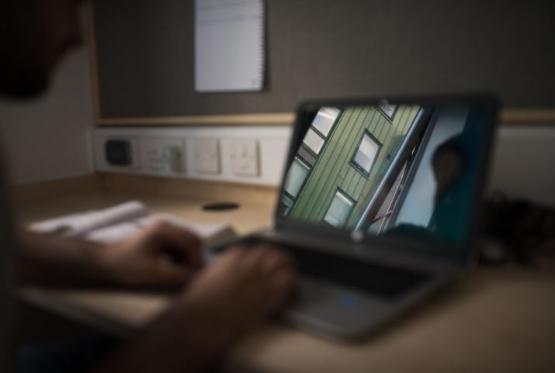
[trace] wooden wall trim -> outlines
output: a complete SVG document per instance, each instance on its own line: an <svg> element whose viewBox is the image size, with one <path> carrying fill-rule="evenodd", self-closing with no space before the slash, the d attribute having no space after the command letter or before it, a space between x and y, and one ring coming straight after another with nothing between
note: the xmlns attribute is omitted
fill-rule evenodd
<svg viewBox="0 0 555 373"><path fill-rule="evenodd" d="M550 124L555 125L555 109L513 109L510 108L502 110L500 120L501 124Z"/></svg>
<svg viewBox="0 0 555 373"><path fill-rule="evenodd" d="M238 125L283 125L287 126L293 124L295 117L294 113L264 113L262 114L240 114L218 115L179 116L171 117L146 117L124 118L98 118L98 124L102 126L150 126L154 125L175 126L215 125L217 126Z"/></svg>
<svg viewBox="0 0 555 373"><path fill-rule="evenodd" d="M295 113L263 113L261 114L240 114L218 115L183 116L163 117L142 117L120 118L98 118L97 122L101 126L184 126L207 125L223 126L232 125L273 125L286 126L294 124ZM500 120L501 124L516 124L523 125L546 124L555 124L555 109L513 109L509 108L501 111Z"/></svg>

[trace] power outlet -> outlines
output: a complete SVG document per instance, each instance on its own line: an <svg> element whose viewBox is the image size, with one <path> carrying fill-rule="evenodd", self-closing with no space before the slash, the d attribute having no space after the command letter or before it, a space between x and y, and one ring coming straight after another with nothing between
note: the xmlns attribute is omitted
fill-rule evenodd
<svg viewBox="0 0 555 373"><path fill-rule="evenodd" d="M220 156L220 142L217 138L203 137L196 137L194 143L194 163L195 171L201 174L209 174L216 175L221 173Z"/></svg>
<svg viewBox="0 0 555 373"><path fill-rule="evenodd" d="M259 161L259 142L255 139L235 139L231 141L231 153L230 155L233 174L239 176L250 176L254 177L259 176L260 172Z"/></svg>
<svg viewBox="0 0 555 373"><path fill-rule="evenodd" d="M184 148L185 146L183 138L161 137L143 137L141 140L141 167L143 171L150 173L164 175L173 175L185 173L185 155Z"/></svg>

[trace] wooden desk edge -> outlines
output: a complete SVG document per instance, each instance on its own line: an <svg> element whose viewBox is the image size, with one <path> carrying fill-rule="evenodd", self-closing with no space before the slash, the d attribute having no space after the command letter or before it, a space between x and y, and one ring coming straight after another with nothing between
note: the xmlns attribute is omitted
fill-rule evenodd
<svg viewBox="0 0 555 373"><path fill-rule="evenodd" d="M92 311L86 307L81 306L76 302L67 303L63 297L57 296L47 289L30 287L19 289L18 294L19 299L29 304L68 318L75 321L102 331L108 333L121 337L125 337L131 334L136 328L128 324L118 322L108 317L102 317L100 313Z"/></svg>

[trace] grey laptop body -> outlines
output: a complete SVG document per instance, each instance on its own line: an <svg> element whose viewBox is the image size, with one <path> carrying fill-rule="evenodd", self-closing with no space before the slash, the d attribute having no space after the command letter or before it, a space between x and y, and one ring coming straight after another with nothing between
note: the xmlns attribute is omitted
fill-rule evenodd
<svg viewBox="0 0 555 373"><path fill-rule="evenodd" d="M485 95L416 97L341 101L309 102L299 106L275 215L274 228L238 239L243 245L256 247L260 243L276 244L296 260L301 279L295 299L283 316L285 321L308 332L333 339L356 340L367 336L457 278L472 261L475 232L478 225L482 194L486 178L498 105L495 98ZM224 250L227 244L212 249L213 254Z"/></svg>

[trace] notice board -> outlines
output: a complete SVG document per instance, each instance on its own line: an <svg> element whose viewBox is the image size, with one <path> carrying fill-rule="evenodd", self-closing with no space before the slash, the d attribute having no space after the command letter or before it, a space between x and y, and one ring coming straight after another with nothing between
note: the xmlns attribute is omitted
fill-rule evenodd
<svg viewBox="0 0 555 373"><path fill-rule="evenodd" d="M99 119L104 123L131 124L140 117L146 125L151 117L153 124L167 118L276 113L290 113L301 100L319 98L364 97L428 93L483 91L499 94L506 108L525 109L555 109L555 42L555 1L488 1L470 0L458 2L435 0L266 0L266 63L265 90L258 92L230 93L198 93L194 88L194 0L95 0L92 5L93 52Z"/></svg>

